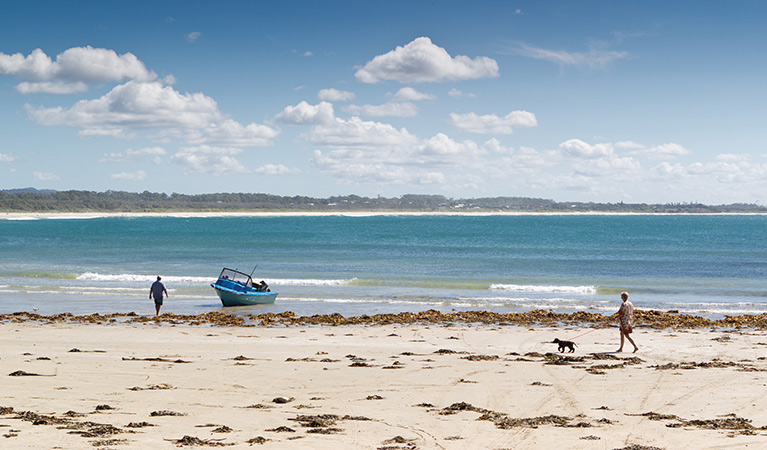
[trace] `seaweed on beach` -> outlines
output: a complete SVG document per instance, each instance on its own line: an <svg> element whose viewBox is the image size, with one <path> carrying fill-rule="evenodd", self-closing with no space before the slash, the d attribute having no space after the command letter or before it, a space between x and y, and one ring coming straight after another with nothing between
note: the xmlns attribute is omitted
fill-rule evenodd
<svg viewBox="0 0 767 450"><path fill-rule="evenodd" d="M25 376L56 376L54 375L45 375L36 373L32 373L21 370L18 370L8 374L8 376L16 377Z"/></svg>
<svg viewBox="0 0 767 450"><path fill-rule="evenodd" d="M128 444L128 440L126 439L107 439L105 440L99 440L93 441L91 445L95 447L104 447L114 445Z"/></svg>
<svg viewBox="0 0 767 450"><path fill-rule="evenodd" d="M625 414L631 416L644 416L651 420L664 421L662 420L674 421L666 425L670 428L693 427L702 429L715 430L724 430L733 432L734 434L749 435L756 434L758 430L762 430L767 429L767 425L760 428L755 427L750 419L743 418L739 417L735 414L728 414L722 417L714 419L694 419L688 420L672 414L660 414L653 412L639 414Z"/></svg>
<svg viewBox="0 0 767 450"><path fill-rule="evenodd" d="M127 389L132 391L153 390L172 390L176 389L175 387L169 384L163 383L159 384L156 384L150 385L146 387L142 387L134 386L136 387L127 388Z"/></svg>
<svg viewBox="0 0 767 450"><path fill-rule="evenodd" d="M632 444L632 445L620 448L616 448L612 450L665 450L665 448L656 447L654 446L645 446L637 444Z"/></svg>
<svg viewBox="0 0 767 450"><path fill-rule="evenodd" d="M523 427L536 428L543 425L551 425L563 427L590 427L591 425L585 422L580 422L574 425L569 424L573 419L569 417L553 415L544 416L529 418L513 418L504 413L497 412L482 408L477 407L465 402L458 402L439 410L439 414L444 415L451 415L459 412L468 411L480 413L480 417L476 420L485 420L493 422L496 427L502 429L507 429Z"/></svg>
<svg viewBox="0 0 767 450"><path fill-rule="evenodd" d="M219 440L206 440L198 438L193 436L186 435L179 439L175 440L169 439L165 440L172 442L178 446L231 446L236 444L230 443L224 443Z"/></svg>
<svg viewBox="0 0 767 450"><path fill-rule="evenodd" d="M186 361L181 359L174 360L165 358L158 357L140 358L133 357L129 358L123 357L122 360L125 361L137 361L160 362L164 362L180 364L190 363L190 361Z"/></svg>
<svg viewBox="0 0 767 450"><path fill-rule="evenodd" d="M494 355L468 355L470 356L461 357L461 359L464 359L470 361L491 361L498 360L500 356Z"/></svg>
<svg viewBox="0 0 767 450"><path fill-rule="evenodd" d="M726 362L717 360L713 360L708 362L703 362L685 361L678 363L668 363L660 365L654 365L649 367L658 370L691 370L699 368L709 369L710 368L737 368L738 371L751 372L759 372L764 370L746 364L734 362Z"/></svg>
<svg viewBox="0 0 767 450"><path fill-rule="evenodd" d="M157 411L152 411L150 414L151 417L170 416L185 416L188 414L184 413L176 412L168 410L161 410Z"/></svg>
<svg viewBox="0 0 767 450"><path fill-rule="evenodd" d="M0 322L20 322L31 321L47 323L93 323L98 324L121 323L158 323L181 324L193 326L252 327L324 325L329 326L405 324L438 324L449 325L462 323L486 324L507 326L516 325L545 325L549 326L570 325L601 327L615 317L588 312L556 313L552 311L536 310L519 313L501 313L481 310L471 311L440 312L432 309L427 311L380 314L345 317L339 313L299 316L290 311L276 313L248 314L242 317L220 312L211 312L194 315L180 315L165 313L159 316L141 316L135 313L94 314L82 316L66 313L48 316L25 312L0 314ZM767 313L729 316L716 320L690 315L638 309L634 312L637 327L687 329L710 328L746 328L767 329Z"/></svg>

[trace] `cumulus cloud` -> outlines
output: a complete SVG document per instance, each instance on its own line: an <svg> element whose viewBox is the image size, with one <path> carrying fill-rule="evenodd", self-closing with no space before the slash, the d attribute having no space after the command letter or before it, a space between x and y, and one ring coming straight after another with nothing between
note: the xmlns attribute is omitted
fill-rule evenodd
<svg viewBox="0 0 767 450"><path fill-rule="evenodd" d="M619 141L614 144L615 148L622 149L644 149L645 147L644 145L631 141Z"/></svg>
<svg viewBox="0 0 767 450"><path fill-rule="evenodd" d="M537 47L522 43L518 43L512 50L517 54L527 57L548 61L556 64L562 67L573 67L591 69L602 69L614 61L627 58L629 57L629 53L624 51L613 51L596 48L591 48L585 52L570 52L562 50L553 50Z"/></svg>
<svg viewBox="0 0 767 450"><path fill-rule="evenodd" d="M415 89L411 87L404 87L399 90L393 95L393 100L401 102L419 101L428 100L432 100L436 99L436 96L430 94L419 92Z"/></svg>
<svg viewBox="0 0 767 450"><path fill-rule="evenodd" d="M480 115L472 112L465 114L450 113L450 117L453 125L460 130L472 133L485 134L513 134L513 127L533 127L537 126L537 121L534 114L526 111L513 111L502 118L494 114Z"/></svg>
<svg viewBox="0 0 767 450"><path fill-rule="evenodd" d="M268 175L290 175L297 174L301 173L301 170L297 168L290 168L281 164L266 164L256 169L255 172L259 174Z"/></svg>
<svg viewBox="0 0 767 450"><path fill-rule="evenodd" d="M12 154L10 154L0 153L0 163L9 163L19 159Z"/></svg>
<svg viewBox="0 0 767 450"><path fill-rule="evenodd" d="M631 152L631 154L644 156L650 158L660 159L677 157L691 154L691 152L679 144L673 143L668 143L657 146L638 150Z"/></svg>
<svg viewBox="0 0 767 450"><path fill-rule="evenodd" d="M437 82L498 77L498 63L492 58L481 56L472 59L468 56L460 55L453 57L444 49L432 43L431 39L427 37L419 37L404 46L398 46L392 51L375 57L355 73L355 77L361 82L372 84L384 81L394 81L402 83L425 82Z"/></svg>
<svg viewBox="0 0 767 450"><path fill-rule="evenodd" d="M126 172L113 174L109 178L122 181L139 181L143 180L147 178L147 173L142 170L137 171L129 173L124 173Z"/></svg>
<svg viewBox="0 0 767 450"><path fill-rule="evenodd" d="M194 31L196 32L191 32L186 35L186 39L188 43L193 43L197 42L202 35L202 33L200 32Z"/></svg>
<svg viewBox="0 0 767 450"><path fill-rule="evenodd" d="M663 179L673 178L677 178L681 176L685 175L685 170L683 166L679 164L672 164L668 162L661 162L655 166L650 169L650 174L655 177Z"/></svg>
<svg viewBox="0 0 767 450"><path fill-rule="evenodd" d="M334 120L334 112L332 104L324 101L316 105L311 105L303 100L297 106L287 106L276 116L276 120L283 123L295 125L317 124L328 123Z"/></svg>
<svg viewBox="0 0 767 450"><path fill-rule="evenodd" d="M48 181L59 180L60 178L57 174L53 173L35 171L34 173L33 171L33 176L36 180L43 181Z"/></svg>
<svg viewBox="0 0 767 450"><path fill-rule="evenodd" d="M318 93L318 99L331 102L334 101L349 101L354 99L356 95L352 92L339 90L332 88L328 89L321 89Z"/></svg>
<svg viewBox="0 0 767 450"><path fill-rule="evenodd" d="M614 153L614 148L612 144L606 143L592 145L578 139L571 139L560 144L559 145L559 149L564 156L576 158L594 159L607 156L612 156Z"/></svg>
<svg viewBox="0 0 767 450"><path fill-rule="evenodd" d="M126 162L131 161L145 157L151 157L152 161L159 164L161 161L161 157L167 153L165 149L161 147L147 147L135 150L130 148L123 152L115 152L103 155L105 156L99 162Z"/></svg>
<svg viewBox="0 0 767 450"><path fill-rule="evenodd" d="M448 95L454 98L468 97L469 98L475 98L476 96L475 94L467 93L462 92L462 91L455 88L451 88L448 93Z"/></svg>
<svg viewBox="0 0 767 450"><path fill-rule="evenodd" d="M371 121L365 121L356 116L347 120L336 118L331 122L318 126L314 126L306 135L312 144L336 148L352 147L356 149L369 149L387 147L395 148L415 145L418 140L404 128L398 129L389 124Z"/></svg>
<svg viewBox="0 0 767 450"><path fill-rule="evenodd" d="M500 141L496 138L492 138L485 142L483 146L489 151L493 153L502 154L509 154L513 152L513 148L508 148L502 145Z"/></svg>
<svg viewBox="0 0 767 450"><path fill-rule="evenodd" d="M391 101L380 105L350 105L343 109L349 113L367 116L375 116L379 117L383 116L400 117L415 117L418 113L418 109L415 104L408 102Z"/></svg>
<svg viewBox="0 0 767 450"><path fill-rule="evenodd" d="M220 112L215 101L201 93L182 93L157 81L149 82L130 81L114 88L102 97L92 100L80 100L68 109L59 107L49 108L26 106L27 111L34 120L43 125L64 125L80 129L80 136L106 136L132 138L137 133L150 133L153 138L177 138L194 145L210 144L240 146L267 146L280 132L268 126L256 124L243 125L228 118Z"/></svg>
<svg viewBox="0 0 767 450"><path fill-rule="evenodd" d="M20 53L10 55L0 52L0 74L12 75L23 81L17 86L17 90L23 94L40 93L68 94L86 91L89 83L120 82L127 80L150 81L158 78L155 73L146 69L145 65L132 53L118 54L112 50L87 46L85 47L73 47L59 54L54 62L42 49L36 49L26 56Z"/></svg>
<svg viewBox="0 0 767 450"><path fill-rule="evenodd" d="M242 153L242 149L238 148L224 147L214 147L206 145L195 147L183 147L175 154L171 158L172 163L180 165L185 168L187 172L196 173L204 173L218 176L219 175L237 173L249 173L249 170L238 161L234 156Z"/></svg>

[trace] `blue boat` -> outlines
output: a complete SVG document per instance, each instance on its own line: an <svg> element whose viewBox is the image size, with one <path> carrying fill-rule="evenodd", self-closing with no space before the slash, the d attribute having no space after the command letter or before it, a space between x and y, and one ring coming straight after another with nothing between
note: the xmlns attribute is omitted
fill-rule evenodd
<svg viewBox="0 0 767 450"><path fill-rule="evenodd" d="M274 303L278 293L270 290L264 281L253 283L251 276L233 269L224 268L220 274L216 282L211 284L222 302L223 306L238 306L262 304L270 304Z"/></svg>

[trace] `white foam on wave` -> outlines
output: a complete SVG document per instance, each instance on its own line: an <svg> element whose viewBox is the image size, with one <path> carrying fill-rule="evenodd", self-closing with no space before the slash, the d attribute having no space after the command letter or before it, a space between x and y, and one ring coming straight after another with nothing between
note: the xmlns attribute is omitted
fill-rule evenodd
<svg viewBox="0 0 767 450"><path fill-rule="evenodd" d="M85 281L99 281L120 283L121 282L132 282L151 283L156 279L156 275L126 274L104 274L93 272L85 272L75 279ZM348 285L355 281L356 279L277 279L263 278L268 284L276 286L284 285L301 286L339 286ZM183 276L162 276L162 281L170 283L209 284L215 282L216 278L205 277Z"/></svg>
<svg viewBox="0 0 767 450"><path fill-rule="evenodd" d="M352 279L278 279L266 280L269 284L276 285L308 286L338 286L349 285L357 279L356 278Z"/></svg>
<svg viewBox="0 0 767 450"><path fill-rule="evenodd" d="M567 286L545 285L527 285L505 284L492 284L489 290L502 290L520 292L554 293L587 294L597 294L597 286Z"/></svg>
<svg viewBox="0 0 767 450"><path fill-rule="evenodd" d="M103 274L92 272L87 272L80 275L76 278L77 280L96 281L125 282L151 282L156 280L156 275L124 274ZM179 276L162 276L163 281L181 283L211 283L215 281L215 278L205 277Z"/></svg>

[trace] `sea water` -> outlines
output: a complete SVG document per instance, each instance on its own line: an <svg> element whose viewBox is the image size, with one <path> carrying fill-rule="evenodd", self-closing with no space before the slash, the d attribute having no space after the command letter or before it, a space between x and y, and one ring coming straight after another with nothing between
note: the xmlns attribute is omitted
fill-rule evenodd
<svg viewBox="0 0 767 450"><path fill-rule="evenodd" d="M331 215L319 216L183 217L115 217L80 219L49 218L16 220L0 219L0 312L33 311L47 315L66 312L78 314L125 312L153 314L154 307L148 296L150 283L160 274L170 293L162 311L188 315L220 310L237 314L292 311L300 315L340 313L345 316L435 309L440 311L485 310L500 312L521 312L540 309L562 312L586 311L607 314L617 311L620 291L628 291L636 308L695 314L706 317L767 312L767 216L753 215ZM236 268L268 283L279 295L275 304L224 309L210 286L223 267Z"/></svg>

